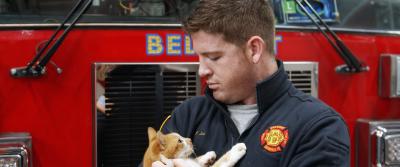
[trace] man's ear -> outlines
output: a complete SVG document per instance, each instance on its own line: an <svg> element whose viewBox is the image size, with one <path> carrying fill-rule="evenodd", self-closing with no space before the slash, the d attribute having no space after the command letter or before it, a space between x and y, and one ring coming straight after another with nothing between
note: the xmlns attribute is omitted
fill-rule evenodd
<svg viewBox="0 0 400 167"><path fill-rule="evenodd" d="M265 49L265 43L263 39L259 36L252 36L247 42L246 46L248 51L247 53L249 54L250 58L253 63L258 63L260 60L263 53Z"/></svg>

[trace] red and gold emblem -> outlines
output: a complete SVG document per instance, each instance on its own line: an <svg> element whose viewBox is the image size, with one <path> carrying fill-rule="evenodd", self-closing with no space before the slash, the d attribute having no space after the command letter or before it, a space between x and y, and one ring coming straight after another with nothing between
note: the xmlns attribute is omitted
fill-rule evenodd
<svg viewBox="0 0 400 167"><path fill-rule="evenodd" d="M273 153L277 152L281 152L282 150L286 145L289 138L288 130L286 127L282 126L272 126L266 130L265 131L261 136L261 144L265 150L266 150Z"/></svg>

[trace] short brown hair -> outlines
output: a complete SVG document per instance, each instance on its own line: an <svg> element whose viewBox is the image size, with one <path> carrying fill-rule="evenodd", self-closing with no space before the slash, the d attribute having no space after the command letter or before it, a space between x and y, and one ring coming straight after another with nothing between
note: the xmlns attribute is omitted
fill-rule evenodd
<svg viewBox="0 0 400 167"><path fill-rule="evenodd" d="M242 46L249 40L251 36L260 36L266 43L268 52L269 51L272 55L274 51L274 36L275 32L274 25L275 21L272 9L267 1L268 0L200 0L199 4L183 23L183 28L187 33L191 34L202 30L209 33L222 34L225 41L241 46Z"/></svg>

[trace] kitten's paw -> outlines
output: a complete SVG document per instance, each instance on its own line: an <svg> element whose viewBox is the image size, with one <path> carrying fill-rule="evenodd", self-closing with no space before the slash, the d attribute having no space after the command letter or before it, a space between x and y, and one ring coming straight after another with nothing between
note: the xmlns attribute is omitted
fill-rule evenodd
<svg viewBox="0 0 400 167"><path fill-rule="evenodd" d="M214 162L216 158L216 153L214 151L210 151L205 154L197 158L198 163L199 163L203 166L209 166L214 163Z"/></svg>
<svg viewBox="0 0 400 167"><path fill-rule="evenodd" d="M174 167L174 164L172 160L167 158L163 155L160 155L160 161L158 162L162 162L165 166L166 167ZM154 166L154 163L153 164Z"/></svg>
<svg viewBox="0 0 400 167"><path fill-rule="evenodd" d="M244 155L246 153L246 149L247 149L245 144L243 143L239 143L235 145L234 145L231 150L236 153Z"/></svg>
<svg viewBox="0 0 400 167"><path fill-rule="evenodd" d="M214 151L210 151L205 154L208 156L208 163L213 163L215 161L216 157L216 153Z"/></svg>
<svg viewBox="0 0 400 167"><path fill-rule="evenodd" d="M247 149L244 143L239 143L235 145L234 145L230 151L230 160L235 163L232 164L234 164L242 158L246 153L246 149Z"/></svg>
<svg viewBox="0 0 400 167"><path fill-rule="evenodd" d="M246 149L247 149L244 143L239 143L235 145L229 151L220 158L218 160L212 167L233 167L246 153Z"/></svg>

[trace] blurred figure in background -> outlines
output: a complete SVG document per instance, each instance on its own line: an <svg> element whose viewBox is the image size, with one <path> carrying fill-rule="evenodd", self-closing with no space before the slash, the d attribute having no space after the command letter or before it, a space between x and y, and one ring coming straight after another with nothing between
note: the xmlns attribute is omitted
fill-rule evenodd
<svg viewBox="0 0 400 167"><path fill-rule="evenodd" d="M99 64L101 65L96 65L95 92L95 97L97 121L97 165L98 167L102 167L103 165L102 161L103 147L103 132L105 125L106 110L105 95L105 79L107 78L107 74L112 71L115 67L115 65L109 65Z"/></svg>

